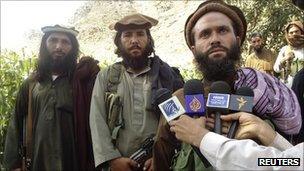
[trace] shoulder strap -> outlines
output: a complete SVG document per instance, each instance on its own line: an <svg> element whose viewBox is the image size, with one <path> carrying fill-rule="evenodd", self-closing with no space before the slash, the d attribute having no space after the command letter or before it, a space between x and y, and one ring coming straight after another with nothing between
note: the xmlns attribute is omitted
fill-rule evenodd
<svg viewBox="0 0 304 171"><path fill-rule="evenodd" d="M107 85L107 92L116 93L117 91L118 84L120 83L121 79L121 73L123 65L122 66L121 62L118 62L114 64L109 67L109 71Z"/></svg>
<svg viewBox="0 0 304 171"><path fill-rule="evenodd" d="M109 71L107 81L107 86L105 94L106 98L105 101L108 121L107 121L109 128L111 132L112 140L113 144L115 144L117 139L119 130L124 127L124 121L122 115L122 105L120 97L115 93L117 93L118 85L121 81L122 74L122 70L123 64L122 66L121 62L117 62L109 67Z"/></svg>

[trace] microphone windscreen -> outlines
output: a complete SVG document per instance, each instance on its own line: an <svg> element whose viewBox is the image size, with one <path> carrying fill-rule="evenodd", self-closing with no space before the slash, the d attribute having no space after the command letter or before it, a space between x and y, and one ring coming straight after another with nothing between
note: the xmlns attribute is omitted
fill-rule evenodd
<svg viewBox="0 0 304 171"><path fill-rule="evenodd" d="M204 96L203 83L199 80L195 79L191 79L184 84L184 88L185 104L185 108L187 115L191 117L198 116L204 116L205 114L205 101Z"/></svg>
<svg viewBox="0 0 304 171"><path fill-rule="evenodd" d="M188 80L184 85L184 95L191 95L200 94L204 94L203 89L203 85L201 81L196 79L190 79L192 80Z"/></svg>
<svg viewBox="0 0 304 171"><path fill-rule="evenodd" d="M222 81L217 81L213 83L212 82L210 89L210 93L216 93L225 94L229 94L231 93L231 89L229 85L226 82Z"/></svg>
<svg viewBox="0 0 304 171"><path fill-rule="evenodd" d="M155 94L156 103L157 105L167 100L172 97L172 95L170 91L171 90L169 90L166 88L161 88L157 90Z"/></svg>
<svg viewBox="0 0 304 171"><path fill-rule="evenodd" d="M238 90L237 88L236 95L248 96L253 97L254 95L254 93L252 89L248 87L240 87Z"/></svg>

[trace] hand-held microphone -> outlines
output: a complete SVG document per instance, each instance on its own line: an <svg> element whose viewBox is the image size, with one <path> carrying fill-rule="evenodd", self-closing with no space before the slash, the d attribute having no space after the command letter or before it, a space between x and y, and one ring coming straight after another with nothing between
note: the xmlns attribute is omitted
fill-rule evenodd
<svg viewBox="0 0 304 171"><path fill-rule="evenodd" d="M184 108L176 96L172 96L171 92L168 89L162 88L156 91L156 102L161 112L167 121L168 122L176 118L185 113L185 109Z"/></svg>
<svg viewBox="0 0 304 171"><path fill-rule="evenodd" d="M205 114L205 103L204 94L203 85L201 81L196 79L194 79L187 81L184 85L185 105L186 114L191 117L196 116L204 116Z"/></svg>
<svg viewBox="0 0 304 171"><path fill-rule="evenodd" d="M207 106L207 113L210 114L214 113L215 115L215 123L214 132L220 134L221 136L222 132L222 125L220 117L221 114L227 114L229 111L228 107L229 107L230 94L231 90L229 85L226 82L222 81L217 81L213 83L212 82L210 89L210 93L208 94L208 98L206 106Z"/></svg>
<svg viewBox="0 0 304 171"><path fill-rule="evenodd" d="M186 114L191 117L200 116L204 116L205 114L205 103L204 94L203 85L201 81L196 79L191 79L184 84L184 88L185 104ZM206 168L210 166L212 165L209 162L203 155L198 148L192 145L191 145L193 149L205 166Z"/></svg>
<svg viewBox="0 0 304 171"><path fill-rule="evenodd" d="M229 109L233 112L247 112L251 113L252 111L253 105L254 93L252 89L248 87L242 87L238 89L237 90L235 95L231 94L230 99ZM233 121L229 129L227 136L229 138L234 138L235 136L236 131L239 124L238 120L234 120L236 121Z"/></svg>

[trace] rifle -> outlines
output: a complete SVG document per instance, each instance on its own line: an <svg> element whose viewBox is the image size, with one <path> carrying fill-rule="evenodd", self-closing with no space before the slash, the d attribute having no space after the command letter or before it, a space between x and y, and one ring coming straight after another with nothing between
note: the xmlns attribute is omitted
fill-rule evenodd
<svg viewBox="0 0 304 171"><path fill-rule="evenodd" d="M33 121L32 104L32 92L35 83L31 82L29 83L28 98L28 109L27 116L24 116L23 121L23 135L21 148L22 158L22 166L21 170L24 171L29 171L31 167L32 147Z"/></svg>
<svg viewBox="0 0 304 171"><path fill-rule="evenodd" d="M152 149L155 139L155 134L151 134L148 138L147 137L143 143L142 143L140 148L134 153L130 156L131 159L137 162L140 166L141 169L144 165L145 161L149 159L152 155Z"/></svg>
<svg viewBox="0 0 304 171"><path fill-rule="evenodd" d="M284 83L287 83L288 81L288 77L291 73L291 64L294 57L295 59L295 56L293 52L289 52L285 57L289 56L289 57L284 63L283 73L283 77Z"/></svg>

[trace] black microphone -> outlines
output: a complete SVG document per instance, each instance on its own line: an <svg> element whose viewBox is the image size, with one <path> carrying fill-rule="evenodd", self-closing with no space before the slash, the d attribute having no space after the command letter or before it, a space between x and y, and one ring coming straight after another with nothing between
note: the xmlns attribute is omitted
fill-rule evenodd
<svg viewBox="0 0 304 171"><path fill-rule="evenodd" d="M204 116L205 114L205 103L204 94L203 85L201 81L196 79L194 79L187 81L184 85L185 107L186 113L186 114L191 117L198 116Z"/></svg>
<svg viewBox="0 0 304 171"><path fill-rule="evenodd" d="M220 117L221 114L227 114L229 111L228 107L229 107L230 94L231 90L229 85L226 82L222 81L217 81L213 83L212 82L210 89L210 93L208 94L208 98L206 106L207 106L207 113L209 114L214 113L215 115L215 123L214 132L220 134L221 136L222 132L222 125Z"/></svg>
<svg viewBox="0 0 304 171"><path fill-rule="evenodd" d="M166 88L158 88L160 89L156 90L155 95L155 104L159 105L161 103L167 100L172 97L172 94L170 90Z"/></svg>
<svg viewBox="0 0 304 171"><path fill-rule="evenodd" d="M242 87L238 89L237 90L235 95L232 94L230 97L230 101L229 108L231 111L232 112L247 112L251 113L252 112L253 104L254 93L252 89L248 87ZM236 131L239 124L238 120L234 120L236 121L233 121L229 129L227 136L229 138L234 138L235 136Z"/></svg>
<svg viewBox="0 0 304 171"><path fill-rule="evenodd" d="M205 116L205 103L204 94L203 85L201 81L196 79L194 79L187 81L184 85L185 107L186 109L186 114L191 117L204 116ZM191 145L193 149L205 166L206 168L210 166L212 165L209 162L203 155L198 148L192 145Z"/></svg>

